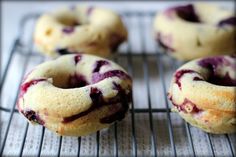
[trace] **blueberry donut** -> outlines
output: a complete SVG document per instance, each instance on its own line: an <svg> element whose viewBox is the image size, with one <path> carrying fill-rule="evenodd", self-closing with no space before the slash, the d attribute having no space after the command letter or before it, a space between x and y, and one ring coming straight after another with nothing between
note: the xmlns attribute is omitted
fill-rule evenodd
<svg viewBox="0 0 236 157"><path fill-rule="evenodd" d="M202 3L198 3L196 4L192 4L170 8L161 13L157 15L155 19L154 24L155 37L160 47L164 48L166 52L170 55L180 60L190 60L198 58L205 57L220 55L227 55L235 53L236 51L235 43L236 41L235 35L236 31L236 18L233 12L220 7L208 4Z"/></svg>
<svg viewBox="0 0 236 157"><path fill-rule="evenodd" d="M78 53L83 53L92 54L105 57L109 56L113 52L117 49L120 44L127 39L127 31L121 19L117 14L112 11L105 9L89 7L81 6L73 6L73 7L61 9L57 11L50 13L43 14L37 21L36 26L34 37L35 43L40 52L52 57L65 54Z"/></svg>
<svg viewBox="0 0 236 157"><path fill-rule="evenodd" d="M62 56L55 60L45 62L35 68L26 77L21 85L17 108L30 122L40 124L60 135L75 136L80 136L89 134L106 127L112 124L113 122L122 120L125 116L129 108L129 104L132 98L132 81L130 76L118 65L113 62L96 56L81 54L72 54Z"/></svg>
<svg viewBox="0 0 236 157"><path fill-rule="evenodd" d="M236 92L236 67L235 56L228 56L218 56L206 58L197 59L187 63L178 69L175 73L171 83L170 88L168 95L174 106L174 110L178 112L185 120L194 126L198 127L207 132L219 134L227 133L231 133L236 131Z"/></svg>

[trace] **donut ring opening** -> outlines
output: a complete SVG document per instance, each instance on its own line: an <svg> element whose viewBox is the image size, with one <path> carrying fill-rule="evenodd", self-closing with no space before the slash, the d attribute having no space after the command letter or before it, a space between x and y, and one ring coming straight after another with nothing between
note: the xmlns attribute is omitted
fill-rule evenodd
<svg viewBox="0 0 236 157"><path fill-rule="evenodd" d="M208 82L216 85L225 86L236 86L236 77L234 76L230 76L229 71L225 72L220 71L222 70L217 70L217 68L221 68L223 69L226 67L231 67L232 70L236 69L236 65L235 63L233 64L226 60L225 58L221 57L211 57L213 58L208 58L200 60L198 63L199 65L208 70L208 76L206 80Z"/></svg>

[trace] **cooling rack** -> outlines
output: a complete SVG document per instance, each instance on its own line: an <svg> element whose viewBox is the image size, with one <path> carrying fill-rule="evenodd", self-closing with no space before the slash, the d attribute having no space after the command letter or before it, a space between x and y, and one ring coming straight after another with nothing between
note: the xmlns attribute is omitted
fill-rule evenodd
<svg viewBox="0 0 236 157"><path fill-rule="evenodd" d="M130 12L126 11L121 13L123 19L129 31L129 38L128 42L120 47L118 55L113 59L123 66L133 77L133 101L131 104L130 112L126 119L113 125L109 128L88 136L82 137L67 137L57 136L41 126L34 126L28 123L18 112L15 105L17 100L19 85L24 75L36 65L49 59L38 53L34 46L32 38L34 24L39 14L31 13L24 16L21 21L19 27L19 33L16 39L13 41L8 60L3 72L1 79L1 104L0 108L1 118L1 139L0 156L102 156L200 156L235 156L236 139L234 135L214 135L205 133L198 129L189 125L175 113L171 112L171 104L166 97L171 77L175 69L183 64L160 52L162 51L155 43L153 39L152 26L152 22L155 12Z"/></svg>

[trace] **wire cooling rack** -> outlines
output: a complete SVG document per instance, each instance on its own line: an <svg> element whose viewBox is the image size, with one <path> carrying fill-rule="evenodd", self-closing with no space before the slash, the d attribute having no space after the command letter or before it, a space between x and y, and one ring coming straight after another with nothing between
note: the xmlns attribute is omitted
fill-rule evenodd
<svg viewBox="0 0 236 157"><path fill-rule="evenodd" d="M18 112L15 107L19 90L19 85L25 73L38 64L48 59L39 54L34 47L32 36L35 21L39 14L29 14L23 17L20 23L18 36L12 44L9 57L1 78L1 104L0 108L1 118L1 143L0 156L117 156L218 156L235 156L236 139L234 135L214 135L205 133L198 129L189 125L176 114L170 111L171 104L168 100L166 96L171 77L175 69L183 64L162 53L153 39L152 26L154 12L122 12L121 14L129 31L129 41L121 47L118 54L114 60L123 66L133 77L133 101L131 105L130 114L122 121L116 123L109 128L88 136L80 137L64 137L58 136L41 126L34 126L28 123Z"/></svg>

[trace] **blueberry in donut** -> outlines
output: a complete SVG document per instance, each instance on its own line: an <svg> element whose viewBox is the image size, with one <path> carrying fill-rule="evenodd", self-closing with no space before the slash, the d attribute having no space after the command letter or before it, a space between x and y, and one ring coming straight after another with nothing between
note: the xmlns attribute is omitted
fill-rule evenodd
<svg viewBox="0 0 236 157"><path fill-rule="evenodd" d="M53 131L61 135L76 136L83 136L97 131L125 118L129 108L129 104L132 99L132 81L127 72L114 62L95 56L82 54L76 55L65 55L55 60L45 62L39 65L29 74L26 77L22 83L17 105L20 113L22 113L30 122L40 124Z"/></svg>
<svg viewBox="0 0 236 157"><path fill-rule="evenodd" d="M236 128L236 116L235 118L236 110L236 67L235 56L226 56L219 56L203 58L191 61L187 63L182 66L174 73L172 81L170 87L169 91L168 96L174 107L173 109L183 118L192 125L201 129L207 132L218 134L229 133L235 132Z"/></svg>

